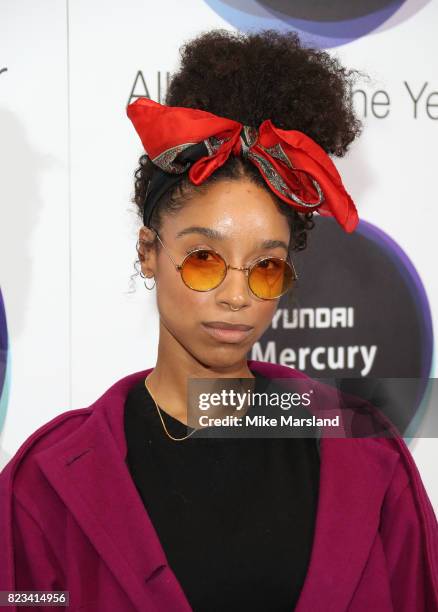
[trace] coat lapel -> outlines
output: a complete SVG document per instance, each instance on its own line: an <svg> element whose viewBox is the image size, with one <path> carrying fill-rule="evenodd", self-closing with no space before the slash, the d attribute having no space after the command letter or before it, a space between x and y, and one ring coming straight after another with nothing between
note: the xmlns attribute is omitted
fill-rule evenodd
<svg viewBox="0 0 438 612"><path fill-rule="evenodd" d="M308 570L301 594L296 607L296 612L306 612L310 610L319 610L323 601L325 612L340 612L348 609L350 601L357 586L365 566L379 526L381 508L385 494L393 475L398 455L370 440L321 438L321 465L319 498L312 551Z"/></svg>
<svg viewBox="0 0 438 612"><path fill-rule="evenodd" d="M325 612L341 612L348 609L350 601L359 582L379 527L381 508L386 491L393 476L396 465L399 460L399 454L371 439L322 437L320 441L320 485L313 545L307 573L300 596L294 612L307 612L311 610L320 610L322 601ZM284 367L273 364L254 361L250 363L251 369L271 378L286 378L287 374ZM289 377L308 378L298 371L292 370Z"/></svg>
<svg viewBox="0 0 438 612"><path fill-rule="evenodd" d="M140 610L156 610L157 604L147 587L148 580L163 581L161 609L177 609L182 612L191 610L182 588L169 566L161 544L125 463L126 447L123 424L124 401L130 387L150 372L151 368L122 378L92 405L93 411L85 423L60 443L39 453L37 460L41 469L132 601ZM320 486L313 545L308 571L296 608L297 612L320 609L322 600L326 611L340 612L346 610L359 580L378 529L381 504L399 458L398 454L370 440L321 438L321 459ZM286 376L284 367L249 360L251 368L271 378ZM299 376L292 370L290 376Z"/></svg>

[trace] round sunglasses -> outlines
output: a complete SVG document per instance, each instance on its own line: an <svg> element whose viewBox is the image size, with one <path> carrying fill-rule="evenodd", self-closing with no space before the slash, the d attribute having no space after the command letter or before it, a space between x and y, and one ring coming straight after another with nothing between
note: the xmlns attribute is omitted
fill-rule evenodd
<svg viewBox="0 0 438 612"><path fill-rule="evenodd" d="M202 247L193 249L186 255L181 264L177 264L156 230L154 229L158 239L171 260L186 286L193 290L203 292L215 289L223 282L229 269L240 270L245 272L248 286L253 295L261 299L269 300L278 298L287 292L298 278L293 263L276 256L262 256L253 261L249 266L241 267L235 267L228 264L222 256L215 249Z"/></svg>

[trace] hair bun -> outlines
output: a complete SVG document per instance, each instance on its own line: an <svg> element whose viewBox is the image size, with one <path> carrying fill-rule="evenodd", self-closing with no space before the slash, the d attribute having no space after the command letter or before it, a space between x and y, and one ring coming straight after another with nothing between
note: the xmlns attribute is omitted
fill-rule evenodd
<svg viewBox="0 0 438 612"><path fill-rule="evenodd" d="M341 156L346 152L348 146L361 131L361 123L354 113L351 95L351 86L357 71L346 70L336 58L332 57L325 51L304 46L295 32L284 33L270 29L248 34L220 29L216 29L204 33L185 43L180 49L181 63L179 70L171 76L165 104L201 109L257 127L266 119L271 119L276 128L300 130L311 137L328 153Z"/></svg>

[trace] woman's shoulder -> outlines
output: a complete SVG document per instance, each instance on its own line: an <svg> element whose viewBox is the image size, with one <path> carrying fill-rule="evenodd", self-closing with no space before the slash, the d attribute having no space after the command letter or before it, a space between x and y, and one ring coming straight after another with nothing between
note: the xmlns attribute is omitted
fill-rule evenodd
<svg viewBox="0 0 438 612"><path fill-rule="evenodd" d="M13 490L19 490L21 483L26 483L26 489L29 483L36 484L38 471L36 458L39 454L47 449L52 448L78 430L90 417L93 412L93 405L83 408L73 409L62 412L40 426L24 440L0 472L0 485L8 481L10 486L14 483Z"/></svg>
<svg viewBox="0 0 438 612"><path fill-rule="evenodd" d="M80 430L85 431L84 424L94 415L103 419L107 418L111 423L111 411L121 405L129 389L145 376L150 370L141 370L118 379L114 382L99 396L92 403L85 407L67 410L60 413L40 426L23 441L15 453L8 461L0 472L0 479L25 468L28 465L32 464L34 458L40 453L59 444L65 444L70 436L75 435L75 441L80 435Z"/></svg>
<svg viewBox="0 0 438 612"><path fill-rule="evenodd" d="M330 452L323 453L322 460L331 460L336 461L340 452L344 458L350 457L353 462L358 459L358 453L374 473L391 469L392 475L387 493L386 501L395 500L407 489L412 489L417 495L418 499L430 508L420 474L411 452L404 439L383 413L365 399L342 393L343 397L348 399L348 407L352 412L356 411L367 414L374 419L369 423L374 423L381 435L370 436L369 432L361 437L357 432L346 438L322 438L322 443L325 448L330 447ZM340 391L309 376L305 373L289 366L264 362L255 360L251 360L247 363L252 371L264 377L274 379L286 378L299 379L299 384L305 383L318 388L319 401L323 400L324 407L334 402L338 402Z"/></svg>

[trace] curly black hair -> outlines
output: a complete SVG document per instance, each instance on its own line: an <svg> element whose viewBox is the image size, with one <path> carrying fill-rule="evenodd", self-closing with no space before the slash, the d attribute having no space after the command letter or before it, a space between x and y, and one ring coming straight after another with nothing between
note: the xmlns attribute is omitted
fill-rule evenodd
<svg viewBox="0 0 438 612"><path fill-rule="evenodd" d="M221 29L215 29L202 33L180 47L181 64L179 70L171 76L165 100L166 105L200 109L256 127L266 119L271 119L275 127L302 131L312 138L330 155L343 156L351 143L361 132L362 124L354 113L352 99L352 85L359 71L347 69L325 51L305 46L295 32L284 32L268 29L249 34ZM213 182L244 177L269 190L281 213L288 217L291 230L290 251L301 250L307 247L307 232L314 227L313 213L300 213L271 192L255 166L249 160L231 155L226 163L215 171L202 185L194 186L187 177L163 195L154 210L150 225L160 231L163 215L179 209L192 194L206 189ZM145 153L139 160L139 165L135 172L135 194L131 201L137 206L138 217L143 220L143 204L154 165Z"/></svg>

